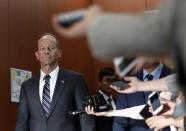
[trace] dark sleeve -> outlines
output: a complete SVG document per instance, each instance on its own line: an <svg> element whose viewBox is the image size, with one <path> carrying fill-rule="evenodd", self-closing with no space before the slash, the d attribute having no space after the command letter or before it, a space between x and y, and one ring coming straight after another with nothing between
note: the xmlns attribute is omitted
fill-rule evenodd
<svg viewBox="0 0 186 131"><path fill-rule="evenodd" d="M78 110L82 110L83 109L82 102L82 98L83 96L87 96L88 94L88 89L84 79L82 76L79 76L78 79L75 90L75 98L76 106ZM96 130L95 125L95 121L93 116L89 115L88 115L85 113L81 115L79 115L81 128L81 131L94 131Z"/></svg>
<svg viewBox="0 0 186 131"><path fill-rule="evenodd" d="M114 131L125 131L128 125L128 118L122 117L114 117L113 130ZM118 96L116 104L116 109L123 109L127 108L127 103L125 94L118 94Z"/></svg>
<svg viewBox="0 0 186 131"><path fill-rule="evenodd" d="M17 119L15 131L29 131L29 126L28 128L29 122L28 124L29 118L29 114L27 102L27 98L26 97L24 84L22 84L20 95L20 100L18 113L18 117Z"/></svg>

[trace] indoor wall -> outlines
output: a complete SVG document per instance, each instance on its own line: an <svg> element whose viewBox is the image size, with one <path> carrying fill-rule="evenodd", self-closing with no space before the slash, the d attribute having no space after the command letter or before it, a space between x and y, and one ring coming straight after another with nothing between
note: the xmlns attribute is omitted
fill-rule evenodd
<svg viewBox="0 0 186 131"><path fill-rule="evenodd" d="M79 72L83 74L86 80L89 90L91 94L95 93L98 89L98 73L100 69L106 66L113 66L111 62L103 62L92 57L91 53L88 47L86 39L71 40L60 36L55 33L51 25L51 16L56 13L69 11L81 8L86 8L92 4L97 4L101 6L104 10L108 11L134 13L139 13L147 8L151 9L155 7L155 6L159 0L74 0L21 0L17 1L13 0L0 0L0 40L1 38L0 47L0 58L1 62L0 67L0 80L1 84L0 105L0 110L1 114L0 121L0 131L14 131L17 117L18 103L14 103L10 102L10 71L9 71L11 67L26 70L32 71L33 76L34 75L39 72L40 65L38 63L34 55L34 51L36 50L36 41L39 36L43 33L48 32L52 33L56 35L60 38L62 49L62 57L60 60L59 64L62 68L67 69L73 70Z"/></svg>

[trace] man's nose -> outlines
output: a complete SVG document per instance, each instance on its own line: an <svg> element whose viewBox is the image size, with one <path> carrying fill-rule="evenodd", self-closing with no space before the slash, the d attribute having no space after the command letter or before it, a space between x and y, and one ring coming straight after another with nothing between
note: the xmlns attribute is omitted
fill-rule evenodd
<svg viewBox="0 0 186 131"><path fill-rule="evenodd" d="M47 54L51 52L51 49L50 48L46 48L45 50L45 54L46 52Z"/></svg>

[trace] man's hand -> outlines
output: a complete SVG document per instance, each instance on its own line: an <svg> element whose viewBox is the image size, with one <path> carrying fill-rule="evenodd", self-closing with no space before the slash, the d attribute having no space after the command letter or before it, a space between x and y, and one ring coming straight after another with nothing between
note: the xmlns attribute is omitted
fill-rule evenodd
<svg viewBox="0 0 186 131"><path fill-rule="evenodd" d="M78 38L85 37L90 24L90 23L100 15L101 15L102 11L101 11L100 7L96 6L90 6L92 7L88 8L86 14L83 19L75 23L69 27L64 27L60 25L59 26L59 22L58 20L59 14L53 16L52 19L52 24L55 30L62 36L64 36L70 38Z"/></svg>
<svg viewBox="0 0 186 131"><path fill-rule="evenodd" d="M161 98L159 99L164 102L166 103L163 105L163 110L158 114L163 115L168 115L172 116L174 112L176 104L176 103L169 100L168 100Z"/></svg>
<svg viewBox="0 0 186 131"><path fill-rule="evenodd" d="M154 131L159 131L159 130L164 128L168 126L169 126L170 120L173 119L169 116L153 116L149 118L146 120L147 125L152 129L154 129Z"/></svg>
<svg viewBox="0 0 186 131"><path fill-rule="evenodd" d="M126 94L130 93L133 93L138 92L140 87L139 86L142 81L141 82L138 78L134 77L124 77L125 80L130 82L127 87L122 90L120 90L115 86L111 85L110 87L116 91L120 93L128 93Z"/></svg>
<svg viewBox="0 0 186 131"><path fill-rule="evenodd" d="M94 111L93 107L88 106L84 108L86 109L84 110L88 113L87 114L98 116L109 116L109 112L112 112L112 110L105 112L94 112Z"/></svg>

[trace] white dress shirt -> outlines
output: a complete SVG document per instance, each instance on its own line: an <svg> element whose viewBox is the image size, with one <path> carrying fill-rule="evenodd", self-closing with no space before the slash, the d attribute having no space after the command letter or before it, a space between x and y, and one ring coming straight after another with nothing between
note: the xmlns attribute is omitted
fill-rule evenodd
<svg viewBox="0 0 186 131"><path fill-rule="evenodd" d="M49 83L50 81L50 100L52 101L53 96L56 83L59 70L59 67L58 66L49 74L51 78L50 77ZM42 104L43 89L45 82L44 78L46 74L41 70L40 71L40 77L39 90L40 100Z"/></svg>

